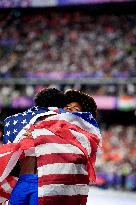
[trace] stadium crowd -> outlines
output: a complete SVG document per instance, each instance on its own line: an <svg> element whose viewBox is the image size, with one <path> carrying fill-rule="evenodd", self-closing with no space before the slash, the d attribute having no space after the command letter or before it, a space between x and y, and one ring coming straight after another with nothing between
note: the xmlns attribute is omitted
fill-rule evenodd
<svg viewBox="0 0 136 205"><path fill-rule="evenodd" d="M5 78L12 77L41 78L51 78L60 79L72 77L93 77L97 78L104 77L115 77L119 78L136 77L136 15L124 16L113 16L115 15L107 16L90 16L90 14L79 12L64 13L54 12L46 12L46 14L24 14L19 11L14 11L9 14L1 13L0 16L0 77Z"/></svg>
<svg viewBox="0 0 136 205"><path fill-rule="evenodd" d="M97 168L98 186L101 186L102 188L106 188L110 187L115 189L119 189L121 188L125 190L134 191L136 191L136 145L135 141L136 135L136 127L134 126L126 126L126 127L122 125L113 125L107 129L103 128L102 132L103 140L103 153L99 152L99 157L97 157Z"/></svg>

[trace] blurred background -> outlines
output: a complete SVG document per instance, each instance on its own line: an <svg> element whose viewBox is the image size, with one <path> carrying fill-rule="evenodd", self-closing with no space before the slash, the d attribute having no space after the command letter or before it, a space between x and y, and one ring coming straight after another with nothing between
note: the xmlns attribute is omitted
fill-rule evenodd
<svg viewBox="0 0 136 205"><path fill-rule="evenodd" d="M106 190L127 191L135 194L136 188L136 17L135 13L136 9L136 1L126 0L1 0L0 3L0 121L3 122L4 118L8 116L25 110L33 105L33 96L44 87L55 87L65 91L67 88L78 89L88 93L93 96L99 109L99 123L102 130L103 140L103 149L102 153L98 153L96 168L97 174L97 187ZM98 204L102 204L101 199Z"/></svg>

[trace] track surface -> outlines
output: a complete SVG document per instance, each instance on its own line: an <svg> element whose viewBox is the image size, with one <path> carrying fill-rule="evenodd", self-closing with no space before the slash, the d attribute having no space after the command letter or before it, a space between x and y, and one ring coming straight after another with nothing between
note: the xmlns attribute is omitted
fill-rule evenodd
<svg viewBox="0 0 136 205"><path fill-rule="evenodd" d="M90 188L90 189L87 205L136 205L136 193L123 192L107 190L103 190L95 188Z"/></svg>

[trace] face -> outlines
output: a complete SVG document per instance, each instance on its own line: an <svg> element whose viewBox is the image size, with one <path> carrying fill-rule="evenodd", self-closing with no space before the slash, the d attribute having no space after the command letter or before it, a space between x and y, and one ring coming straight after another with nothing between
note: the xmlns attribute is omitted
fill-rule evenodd
<svg viewBox="0 0 136 205"><path fill-rule="evenodd" d="M64 107L64 111L65 110L69 112L81 112L82 110L82 109L79 103L77 102L72 102L68 104Z"/></svg>

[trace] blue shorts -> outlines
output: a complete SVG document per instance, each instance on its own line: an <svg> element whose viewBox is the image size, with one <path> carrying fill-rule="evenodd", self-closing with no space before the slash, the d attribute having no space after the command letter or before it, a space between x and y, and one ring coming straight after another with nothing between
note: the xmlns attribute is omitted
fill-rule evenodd
<svg viewBox="0 0 136 205"><path fill-rule="evenodd" d="M38 175L34 174L27 174L20 176L18 181L16 185L11 194L9 201L11 205L38 205Z"/></svg>

